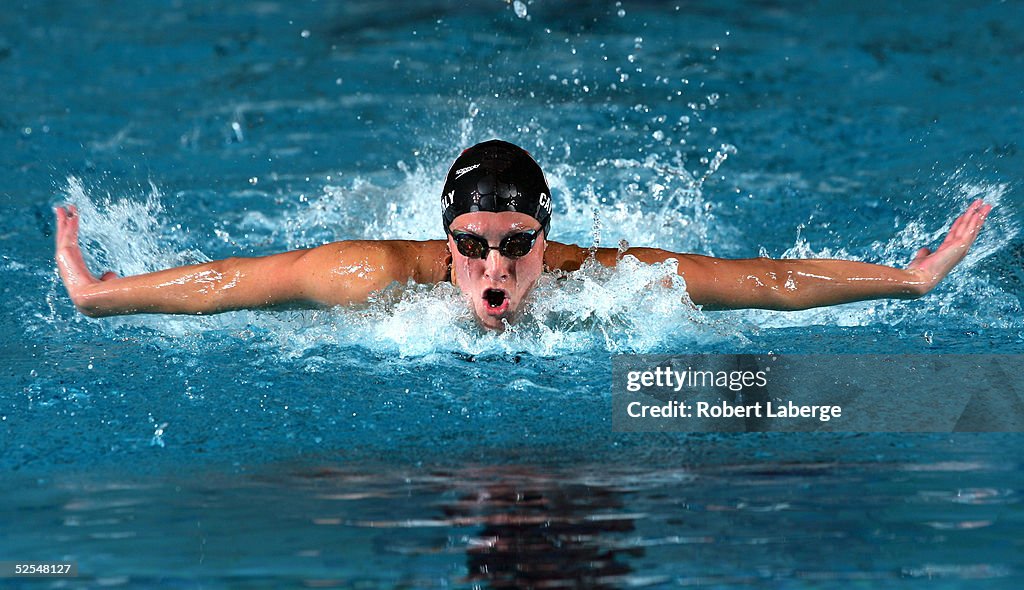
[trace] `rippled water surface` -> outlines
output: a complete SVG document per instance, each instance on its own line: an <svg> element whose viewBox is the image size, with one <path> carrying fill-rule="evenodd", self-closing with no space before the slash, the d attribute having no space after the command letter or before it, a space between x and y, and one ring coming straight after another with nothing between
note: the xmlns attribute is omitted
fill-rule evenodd
<svg viewBox="0 0 1024 590"><path fill-rule="evenodd" d="M1 137L0 256L7 310L0 318L0 559L76 560L79 579L9 582L16 587L675 587L684 586L1017 588L1022 582L1020 434L727 435L615 434L610 427L611 355L623 353L744 352L748 353L1023 353L1021 199L1024 12L1011 2L786 3L493 2L80 2L23 3L0 14ZM493 136L528 148L547 171L556 200L551 239L582 244L651 246L730 257L847 257L902 266L919 246L934 246L955 216L975 197L997 205L969 258L934 293L918 301L870 302L806 312L702 312L681 304L682 283L650 289L667 270L626 263L614 270L588 268L560 283L545 279L524 323L503 335L480 333L451 287L393 288L362 309L89 319L75 314L52 265L52 205L71 201L82 210L82 239L91 268L129 274L234 255L259 255L349 238L440 238L437 198L446 167L462 148Z"/></svg>

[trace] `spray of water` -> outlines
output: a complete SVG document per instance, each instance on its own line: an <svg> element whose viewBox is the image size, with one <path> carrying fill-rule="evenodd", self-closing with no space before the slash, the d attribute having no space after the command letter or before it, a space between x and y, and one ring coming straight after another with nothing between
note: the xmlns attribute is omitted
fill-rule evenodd
<svg viewBox="0 0 1024 590"><path fill-rule="evenodd" d="M132 198L115 199L109 194L99 197L90 194L77 177L68 177L65 202L76 205L83 219L80 236L86 261L94 269L112 270L121 275L134 275L174 266L208 260L200 251L183 248L183 234L166 223L159 189L152 183L142 199Z"/></svg>
<svg viewBox="0 0 1024 590"><path fill-rule="evenodd" d="M576 273L543 276L520 322L501 333L479 329L458 290L448 284L429 286L394 286L362 308L309 312L239 312L210 317L138 316L110 319L101 324L115 331L143 328L200 346L203 334L216 332L258 341L289 357L309 356L322 346L363 345L381 354L418 357L455 352L473 355L521 353L550 356L596 349L613 352L645 352L688 345L699 348L743 338L753 327L774 328L819 325L857 326L925 320L929 316L954 313L972 298L983 298L990 313L980 313L991 325L1017 325L1005 312L1019 306L1019 301L970 271L983 260L1011 242L1020 232L1008 215L994 215L971 255L937 292L920 302L879 301L793 313L758 311L703 313L691 303L673 262L644 265L627 255L612 270L590 261ZM438 166L419 165L411 169L403 164L397 189L356 177L348 186L327 186L318 197L276 215L260 214L258 221L277 235L275 241L289 246L346 237L382 238L426 238L435 235ZM665 177L656 158L645 162L607 161L601 169L613 177L624 170L631 174L616 205L604 210L596 193L583 191L565 198L566 222L597 217L604 234L664 237L685 227L688 237L675 242L698 247L712 238L714 221L700 188L707 175L677 174ZM81 209L83 242L93 269L108 268L122 274L134 274L207 259L201 251L189 248L181 230L168 221L155 186L141 199L94 198L76 178L68 182L67 198ZM900 265L915 246L937 242L961 205L978 196L1001 207L1008 187L962 181L949 183L949 199L956 204L944 226L913 219L893 239L869 248L882 262ZM800 236L783 258L853 258L846 251L813 247ZM561 185L576 172L565 165L555 166L551 184ZM408 197L399 201L387 196L395 189ZM657 209L643 211L655 194ZM256 223L251 211L242 223ZM317 227L327 234L312 238ZM666 209L665 199L676 204Z"/></svg>
<svg viewBox="0 0 1024 590"><path fill-rule="evenodd" d="M981 326L1009 328L1020 327L1020 298L1004 290L977 271L982 262L1015 242L1019 232L1011 202L1006 197L1010 189L1006 184L979 183L968 178L959 170L946 181L936 199L945 204L946 214L940 221L923 217L907 221L891 240L871 244L865 256L853 256L844 249L814 248L798 234L795 244L782 254L781 258L820 258L853 259L864 258L890 266L905 267L919 247L937 247L955 219L973 200L982 199L995 207L978 239L966 258L932 293L917 301L880 300L795 312L750 311L736 312L737 316L766 328L779 328L815 325L862 326L877 324L896 325L904 323L929 326L955 318L955 322L972 321Z"/></svg>
<svg viewBox="0 0 1024 590"><path fill-rule="evenodd" d="M106 319L100 324L113 330L149 329L175 339L175 346L201 346L202 335L214 332L265 343L286 356L299 357L325 345L343 346L358 343L387 354L414 357L454 351L474 355L525 353L546 356L596 349L620 352L652 350L669 340L696 342L731 338L730 331L708 320L689 300L673 261L655 265L645 265L626 255L617 268L609 269L592 262L576 273L544 276L520 322L501 333L484 331L477 325L459 291L448 283L432 286L398 285L376 297L364 308L309 312L268 312L246 311L207 317L157 316L130 316ZM79 206L83 218L82 237L92 268L111 268L120 274L134 274L207 258L199 251L185 248L183 234L165 231L170 226L155 188L143 200L100 198L94 200L79 181L71 179L67 198ZM436 223L431 173L422 167L412 170L404 167L401 188L411 195L396 221L386 230L396 211L386 206L371 210L371 221L362 224L363 237L423 235ZM379 197L385 189L358 178L349 188L330 186L304 210L278 216L260 215L260 222L280 230L279 240L290 244L308 239L302 225L328 225L336 220L345 221L343 204L366 195L366 201L391 201Z"/></svg>
<svg viewBox="0 0 1024 590"><path fill-rule="evenodd" d="M996 215L961 268L924 302L873 302L795 313L748 311L706 314L692 305L673 262L647 266L626 255L614 270L591 262L574 274L544 276L520 322L501 333L480 330L459 293L452 285L397 286L376 297L366 308L308 312L240 312L205 318L157 316L104 320L113 330L149 329L177 338L200 339L205 332L218 331L271 344L281 355L317 357L317 347L361 345L382 353L416 358L451 352L479 355L526 352L546 357L595 349L616 352L643 352L692 344L698 347L744 337L756 326L764 328L821 325L853 326L919 320L930 314L954 313L969 297L984 297L987 307L1004 311L1019 306L1018 300L970 271L1017 236L1011 215ZM529 143L548 152L545 168L556 199L555 240L597 246L600 240L707 254L736 246L740 232L714 215L715 201L704 191L737 148L726 143L708 151L695 167L680 150L650 149L640 158L606 158L590 163L572 161L569 143L564 145L564 159L555 158L543 127L532 120L519 131L530 136ZM450 154L417 160L412 166L398 161L397 170L336 180L314 195L283 199L285 205L275 212L246 211L235 226L247 237L233 236L230 225L218 230L220 239L234 243L262 235L273 250L309 247L341 239L439 239L437 199ZM68 180L67 200L78 205L83 215L83 246L92 268L135 274L209 259L198 249L190 248L179 226L168 220L155 185L140 198L115 199L91 194L77 178ZM639 103L629 116L646 117L655 145L692 145L692 120L700 121L719 99L713 94L690 105L691 114L674 122ZM892 240L871 245L868 253L885 264L904 265L915 248L938 241L945 227L918 218L906 223ZM946 182L944 200L961 204L979 196L1000 207L1007 186L972 183L960 173ZM484 107L472 100L454 130L453 143L465 146L482 137L502 134L478 130ZM783 258L856 258L843 249L815 248L799 235ZM625 76L618 82L624 90L630 82ZM1002 324L1017 324L1004 314Z"/></svg>

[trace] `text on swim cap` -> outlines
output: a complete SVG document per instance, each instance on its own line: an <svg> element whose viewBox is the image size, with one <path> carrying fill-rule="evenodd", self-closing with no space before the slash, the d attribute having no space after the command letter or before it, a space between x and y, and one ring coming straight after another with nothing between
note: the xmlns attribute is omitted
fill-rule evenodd
<svg viewBox="0 0 1024 590"><path fill-rule="evenodd" d="M541 193L539 197L539 204L541 208L542 208L550 214L552 209L551 200L549 195L545 193Z"/></svg>

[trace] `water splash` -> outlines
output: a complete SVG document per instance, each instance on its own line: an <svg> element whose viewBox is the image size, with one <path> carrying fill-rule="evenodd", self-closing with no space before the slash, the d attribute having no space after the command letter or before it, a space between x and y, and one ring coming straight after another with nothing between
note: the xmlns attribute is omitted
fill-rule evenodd
<svg viewBox="0 0 1024 590"><path fill-rule="evenodd" d="M544 275L524 308L522 319L502 332L490 332L479 327L457 288L447 283L431 286L408 286L382 294L365 310L337 310L347 331L344 338L360 342L381 354L396 354L403 357L418 357L455 352L475 356L499 356L523 353L547 357L593 350L612 352L648 352L668 344L721 342L743 338L730 328L708 318L690 302L674 261L651 265L641 263L631 256L625 256L616 268L606 268L592 261L574 273ZM322 342L322 335L317 335L315 341Z"/></svg>
<svg viewBox="0 0 1024 590"><path fill-rule="evenodd" d="M1009 188L960 180L949 183L947 199L955 203L943 224L914 218L890 241L871 245L866 256L841 249L815 248L802 236L781 256L796 258L873 258L889 264L903 265L917 246L936 242L965 203L979 195L998 206L970 257L930 297L916 302L878 301L792 313L748 311L703 314L691 304L673 262L645 266L628 255L612 270L591 262L575 273L543 277L521 322L500 334L479 329L458 290L449 284L395 287L377 296L365 309L277 312L244 311L214 316L131 316L104 320L101 325L118 333L147 329L175 340L168 345L203 350L205 338L214 332L288 358L323 358L322 347L362 346L373 354L418 358L454 353L481 356L525 353L546 357L595 350L610 352L651 352L680 346L706 349L725 342L741 342L756 329L819 325L858 326L910 322L932 324L931 317L955 314L961 319L997 326L1019 326L1020 300L972 272L983 260L1005 248L1019 233L1008 205L1000 205ZM279 215L247 212L238 224L244 229L269 231L278 250L346 238L423 239L437 236L436 198L445 163L422 162L411 168L401 163L390 176L353 177L347 185L328 185L315 199L291 199ZM682 251L708 252L734 230L718 221L701 185L712 174L666 168L655 155L643 160L607 160L601 165L602 183L620 186L610 207L595 189L564 193L566 233L585 232L587 219L598 219L604 236ZM166 216L158 189L151 186L143 200L92 198L79 180L70 178L66 196L82 211L82 237L92 268L111 268L120 274L134 274L206 259L202 252L187 248L182 229ZM548 175L553 185L566 185L579 177L575 167L561 163ZM723 145L722 158L709 162L709 171L724 162L729 150Z"/></svg>
<svg viewBox="0 0 1024 590"><path fill-rule="evenodd" d="M871 244L863 255L853 255L843 248L813 247L799 233L793 246L785 251L779 258L810 258L863 259L901 268L907 265L920 247L936 248L956 218L975 200L979 198L995 206L976 242L967 256L933 292L916 301L880 300L794 312L748 311L736 312L738 316L767 328L797 327L815 325L857 326L909 324L931 326L944 323L953 315L959 324L965 321L985 327L1013 328L1021 326L1021 301L1018 294L1008 292L979 271L983 261L1013 245L1019 234L1016 212L1007 196L1010 188L1006 183L984 183L967 178L962 171L956 171L943 185L937 197L944 204L945 214L938 220L925 218L927 211L922 211L919 217L907 221L891 240Z"/></svg>
<svg viewBox="0 0 1024 590"><path fill-rule="evenodd" d="M606 268L592 261L575 273L544 275L524 310L523 320L501 333L480 329L457 288L450 284L394 286L373 298L367 307L301 312L270 312L244 311L205 317L179 316L128 316L103 320L114 332L134 331L141 327L170 337L169 346L199 351L211 345L207 337L217 334L230 340L240 340L284 358L322 357L324 347L359 345L374 353L409 358L455 353L477 356L498 356L523 353L546 357L592 350L615 352L648 352L671 343L705 344L739 338L734 327L710 320L690 302L674 261L646 266L627 254L616 268Z"/></svg>
<svg viewBox="0 0 1024 590"><path fill-rule="evenodd" d="M678 252L699 252L713 255L717 244L736 235L736 230L714 216L714 202L704 193L704 185L736 149L724 144L706 169L699 173L692 173L678 164L666 164L658 154L650 154L642 160L616 158L599 160L594 167L602 179L592 178L590 183L578 191L566 190L565 218L584 219L599 215L607 234L615 240L624 239L641 246L658 247Z"/></svg>
<svg viewBox="0 0 1024 590"><path fill-rule="evenodd" d="M164 268L209 260L200 251L184 248L184 237L180 232L180 228L167 223L159 189L152 183L142 201L132 197L115 199L109 194L99 198L91 196L79 178L72 176L67 178L66 202L77 207L81 216L80 238L87 263L98 275L109 269L123 276L145 273Z"/></svg>
<svg viewBox="0 0 1024 590"><path fill-rule="evenodd" d="M512 3L516 16L521 19L525 19L529 20L529 17L527 9L527 5L521 0L514 0Z"/></svg>

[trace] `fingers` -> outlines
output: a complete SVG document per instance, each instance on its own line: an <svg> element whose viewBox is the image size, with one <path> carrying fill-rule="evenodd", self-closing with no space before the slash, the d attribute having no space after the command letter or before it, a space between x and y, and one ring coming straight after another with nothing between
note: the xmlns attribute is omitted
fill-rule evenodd
<svg viewBox="0 0 1024 590"><path fill-rule="evenodd" d="M976 235L980 230L991 211L994 206L982 203L981 203L976 211L976 214L972 220L971 231Z"/></svg>
<svg viewBox="0 0 1024 590"><path fill-rule="evenodd" d="M53 208L56 221L56 239L58 244L63 234L66 221L66 211L61 205Z"/></svg>
<svg viewBox="0 0 1024 590"><path fill-rule="evenodd" d="M978 234L993 206L985 203L979 199L970 204L965 212L954 221L947 234L946 241L953 243L968 244L974 241Z"/></svg>
<svg viewBox="0 0 1024 590"><path fill-rule="evenodd" d="M54 207L57 224L56 239L56 262L63 281L72 294L80 285L95 281L89 272L78 243L79 219L77 207L73 205Z"/></svg>
<svg viewBox="0 0 1024 590"><path fill-rule="evenodd" d="M978 215L979 211L986 205L979 199L971 203L963 214L960 215L953 223L948 233L952 236L958 238L963 236L966 230L967 232Z"/></svg>
<svg viewBox="0 0 1024 590"><path fill-rule="evenodd" d="M64 239L65 234L66 236L67 218L68 213L63 206L54 207L54 211L57 225L55 238L57 247L60 248Z"/></svg>
<svg viewBox="0 0 1024 590"><path fill-rule="evenodd" d="M978 200L971 204L971 205L966 213L962 216L963 220L958 232L958 238L969 244L975 240L988 215L992 209L992 205L985 204L982 200Z"/></svg>
<svg viewBox="0 0 1024 590"><path fill-rule="evenodd" d="M77 207L70 205L66 207L59 206L54 208L57 222L56 241L57 248L66 247L77 247L78 241L79 219Z"/></svg>

